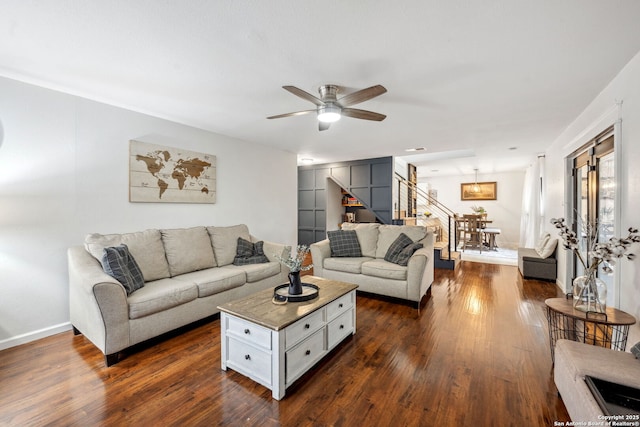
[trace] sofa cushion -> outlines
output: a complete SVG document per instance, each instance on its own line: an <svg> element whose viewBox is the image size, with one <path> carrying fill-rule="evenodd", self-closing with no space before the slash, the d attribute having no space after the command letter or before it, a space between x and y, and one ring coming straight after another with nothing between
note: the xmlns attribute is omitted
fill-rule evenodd
<svg viewBox="0 0 640 427"><path fill-rule="evenodd" d="M355 230L336 230L332 231L328 231L327 235L330 241L331 257L361 257L362 255L360 245Z"/></svg>
<svg viewBox="0 0 640 427"><path fill-rule="evenodd" d="M218 266L224 266L232 264L236 254L237 241L240 237L248 241L251 241L251 239L247 225L241 224L240 225L221 227L207 227L210 237L212 246L214 251Z"/></svg>
<svg viewBox="0 0 640 427"><path fill-rule="evenodd" d="M384 259L386 253L391 245L402 232L409 237L412 241L417 242L423 239L427 234L426 228L421 226L408 226L386 225L380 225L379 230L379 234L376 252L376 258Z"/></svg>
<svg viewBox="0 0 640 427"><path fill-rule="evenodd" d="M373 260L369 257L338 257L334 258L325 258L323 268L328 270L332 270L358 274L362 273L361 265L365 262Z"/></svg>
<svg viewBox="0 0 640 427"><path fill-rule="evenodd" d="M342 230L355 230L360 245L362 256L375 257L380 224L376 223L343 223L341 227Z"/></svg>
<svg viewBox="0 0 640 427"><path fill-rule="evenodd" d="M99 261L101 260L104 248L126 244L130 252L135 259L144 277L147 282L164 278L170 277L169 266L165 254L165 250L162 242L160 230L152 229L140 232L120 234L111 234L107 235L97 234L90 234L85 237L85 248Z"/></svg>
<svg viewBox="0 0 640 427"><path fill-rule="evenodd" d="M547 239L542 249L538 250L537 248L536 250L537 254L542 258L545 259L550 257L555 251L558 241L558 239Z"/></svg>
<svg viewBox="0 0 640 427"><path fill-rule="evenodd" d="M142 288L128 296L129 314L129 319L134 319L144 317L155 313L160 312L196 299L198 295L198 287L193 283L167 278L155 281L147 284Z"/></svg>
<svg viewBox="0 0 640 427"><path fill-rule="evenodd" d="M385 279L400 280L407 280L407 267L403 266L380 259L375 259L370 261L369 261L362 264L362 274Z"/></svg>
<svg viewBox="0 0 640 427"><path fill-rule="evenodd" d="M177 280L194 283L198 289L198 297L202 298L241 286L246 282L246 275L244 271L237 271L224 268L211 268L181 275L174 280Z"/></svg>
<svg viewBox="0 0 640 427"><path fill-rule="evenodd" d="M104 271L123 285L128 295L144 286L144 280L143 275L133 256L130 253L126 245L123 244L116 247L103 248L103 255L101 262Z"/></svg>
<svg viewBox="0 0 640 427"><path fill-rule="evenodd" d="M281 266L279 262L268 262L264 263L247 265L233 265L225 266L224 269L228 269L233 271L237 271L239 270L246 274L246 282L251 283L277 275L281 272Z"/></svg>
<svg viewBox="0 0 640 427"><path fill-rule="evenodd" d="M260 241L253 243L244 239L239 237L237 241L237 246L236 255L233 261L233 265L247 265L265 263L269 262L269 260L264 253L263 246L265 242Z"/></svg>
<svg viewBox="0 0 640 427"><path fill-rule="evenodd" d="M183 229L165 229L161 230L162 239L164 246L171 276L175 276L186 273L204 269L211 268L216 266L216 262L208 233L204 227L195 227Z"/></svg>

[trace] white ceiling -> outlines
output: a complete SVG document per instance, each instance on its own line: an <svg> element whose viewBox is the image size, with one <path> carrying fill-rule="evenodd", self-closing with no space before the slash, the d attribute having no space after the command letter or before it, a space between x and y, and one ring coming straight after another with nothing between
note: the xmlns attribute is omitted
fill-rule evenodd
<svg viewBox="0 0 640 427"><path fill-rule="evenodd" d="M640 0L412 0L408 1L194 0L2 0L0 11L0 75L117 105L234 137L287 150L321 163L372 157L406 155L405 148L424 147L427 153L406 159L419 166L420 175L471 174L476 167L483 173L522 169L551 143L640 49ZM317 86L329 83L345 87L344 93L381 83L389 92L355 107L387 114L383 123L346 118L319 133L314 115L267 120L266 116L314 108L311 104L280 88L291 84L316 95Z"/></svg>

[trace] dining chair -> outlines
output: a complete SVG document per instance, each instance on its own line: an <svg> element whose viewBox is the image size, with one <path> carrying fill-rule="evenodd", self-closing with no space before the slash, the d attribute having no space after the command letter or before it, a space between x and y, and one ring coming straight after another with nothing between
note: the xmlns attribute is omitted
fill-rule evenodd
<svg viewBox="0 0 640 427"><path fill-rule="evenodd" d="M482 226L481 215L463 214L464 222L465 226L463 232L463 252L466 247L477 247L481 254L484 240Z"/></svg>

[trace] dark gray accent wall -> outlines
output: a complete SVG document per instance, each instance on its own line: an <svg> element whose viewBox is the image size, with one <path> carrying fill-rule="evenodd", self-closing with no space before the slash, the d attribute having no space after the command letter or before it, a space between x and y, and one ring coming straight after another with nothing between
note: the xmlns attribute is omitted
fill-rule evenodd
<svg viewBox="0 0 640 427"><path fill-rule="evenodd" d="M298 243L307 245L322 240L326 238L326 217L327 179L331 179L359 200L366 208L372 212L381 223L391 224L392 218L393 157L378 158L329 164L302 166L298 167Z"/></svg>

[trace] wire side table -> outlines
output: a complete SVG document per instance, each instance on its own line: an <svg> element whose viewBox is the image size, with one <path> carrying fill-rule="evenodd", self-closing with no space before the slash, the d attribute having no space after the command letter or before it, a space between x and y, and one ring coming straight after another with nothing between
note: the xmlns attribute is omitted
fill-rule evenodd
<svg viewBox="0 0 640 427"><path fill-rule="evenodd" d="M552 298L546 300L551 356L553 361L555 344L558 339L565 339L608 348L620 351L625 351L630 326L636 323L636 319L631 315L623 311L608 306L605 313L585 312L574 309L572 299L560 298Z"/></svg>

